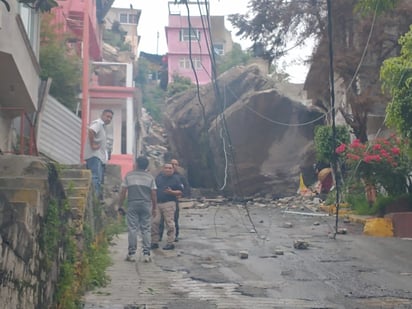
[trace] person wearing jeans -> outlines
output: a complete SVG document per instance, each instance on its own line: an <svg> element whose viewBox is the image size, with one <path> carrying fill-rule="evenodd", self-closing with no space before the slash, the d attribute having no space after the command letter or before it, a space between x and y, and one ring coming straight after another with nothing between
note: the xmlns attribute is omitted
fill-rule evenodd
<svg viewBox="0 0 412 309"><path fill-rule="evenodd" d="M105 109L102 113L100 118L96 119L90 125L88 129L88 133L85 145L84 153L84 157L86 162L86 168L91 170L92 176L92 181L94 186L95 192L97 197L101 200L103 199L103 194L101 186L103 180L104 166L107 160L107 145L106 147L107 140L105 126L109 124L113 117L113 110Z"/></svg>
<svg viewBox="0 0 412 309"><path fill-rule="evenodd" d="M144 262L151 262L150 254L151 240L151 226L152 216L155 216L157 207L156 190L157 188L153 176L146 172L149 162L146 157L141 156L136 159L136 170L128 173L121 185L122 189L120 193L119 205L118 209L120 213L127 213L126 218L128 227L128 254L126 258L127 261L136 261L135 257L137 249L137 233L139 228L142 236L142 250ZM122 207L127 194L128 199L127 206L127 212Z"/></svg>

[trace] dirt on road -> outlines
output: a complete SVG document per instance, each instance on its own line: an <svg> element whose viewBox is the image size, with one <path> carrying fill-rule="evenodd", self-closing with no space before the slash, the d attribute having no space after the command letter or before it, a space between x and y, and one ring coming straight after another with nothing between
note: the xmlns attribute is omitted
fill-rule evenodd
<svg viewBox="0 0 412 309"><path fill-rule="evenodd" d="M153 263L136 262L132 263L125 261L127 250L127 234L120 234L111 248L113 264L108 270L111 281L108 286L88 293L84 298L84 309L115 309L160 308L166 309L257 308L323 308L412 308L412 241L406 239L366 237L361 234L362 227L356 223L340 223L340 227L347 229L347 234L332 238L336 218L313 212L302 204L296 213L285 213L286 208L275 204L256 203L247 205L228 204L181 209L181 238L174 251L153 250ZM307 249L298 249L293 245L298 241L307 244Z"/></svg>

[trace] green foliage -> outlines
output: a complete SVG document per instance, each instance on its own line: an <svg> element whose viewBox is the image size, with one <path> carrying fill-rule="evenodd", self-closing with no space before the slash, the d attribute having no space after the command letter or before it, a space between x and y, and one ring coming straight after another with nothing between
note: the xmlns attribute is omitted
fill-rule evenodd
<svg viewBox="0 0 412 309"><path fill-rule="evenodd" d="M159 122L162 120L161 117L161 109L164 104L165 100L165 92L161 88L156 85L155 87L149 87L151 86L146 87L144 91L143 92L143 105L154 120Z"/></svg>
<svg viewBox="0 0 412 309"><path fill-rule="evenodd" d="M168 97L172 97L172 96L190 89L194 87L194 86L190 79L185 77L180 76L176 74L174 75L173 76L173 82L168 84L167 95Z"/></svg>
<svg viewBox="0 0 412 309"><path fill-rule="evenodd" d="M58 251L58 247L60 238L60 229L59 231L60 223L60 219L58 206L58 202L55 200L51 200L48 207L44 222L42 227L41 240L41 244L45 254L46 260L46 264L50 266L56 255Z"/></svg>
<svg viewBox="0 0 412 309"><path fill-rule="evenodd" d="M290 46L299 46L304 44L305 40L311 37L321 37L321 31L324 27L326 15L318 12L326 12L326 1L305 1L263 0L250 0L248 4L249 11L245 14L237 14L229 15L228 19L238 31L236 35L249 40L253 42L254 55L267 60L270 65L273 60L278 59L289 51Z"/></svg>
<svg viewBox="0 0 412 309"><path fill-rule="evenodd" d="M150 67L150 63L144 58L139 58L138 63L138 72L135 81L137 85L139 85L142 91L143 101L143 105L155 121L161 121L161 109L165 101L165 97L166 93L159 86L156 81L152 83L150 81L149 76L152 76L158 68L157 67L153 68Z"/></svg>
<svg viewBox="0 0 412 309"><path fill-rule="evenodd" d="M125 36L127 32L123 30L122 29L119 22L118 21L114 21L111 29L104 29L103 34L103 41L111 45L112 46L119 48L120 51L131 51L131 45L127 42L125 42Z"/></svg>
<svg viewBox="0 0 412 309"><path fill-rule="evenodd" d="M332 137L333 137L332 126L316 126L315 131L314 141L316 152L317 160L324 163L328 163L332 162L333 155L335 154L335 149L333 149ZM336 146L342 143L348 143L350 138L348 130L346 126L336 126Z"/></svg>
<svg viewBox="0 0 412 309"><path fill-rule="evenodd" d="M233 67L240 65L246 65L248 61L249 61L251 57L249 53L242 51L240 44L234 42L232 50L223 56L218 57L217 62L218 75L228 70Z"/></svg>
<svg viewBox="0 0 412 309"><path fill-rule="evenodd" d="M50 89L50 94L68 108L73 111L76 109L78 101L77 97L80 89L81 75L81 67L80 58L74 53L69 50L66 45L66 39L63 37L58 37L56 34L58 28L51 23L52 15L44 15L41 24L41 39L40 54L41 78L43 79L52 78L52 83Z"/></svg>
<svg viewBox="0 0 412 309"><path fill-rule="evenodd" d="M399 0L359 0L354 9L362 14L368 14L376 11L379 15L379 13L383 13L394 9Z"/></svg>
<svg viewBox="0 0 412 309"><path fill-rule="evenodd" d="M64 261L60 267L59 279L58 282L55 297L57 304L57 308L78 309L78 302L80 297L78 288L74 288L80 283L77 282L76 269L76 249L73 236L66 238L65 252L66 256Z"/></svg>
<svg viewBox="0 0 412 309"><path fill-rule="evenodd" d="M383 90L389 93L391 97L391 101L387 107L387 117L386 124L390 127L396 129L399 134L410 139L412 138L412 55L412 25L409 31L399 39L399 43L401 46L401 51L400 56L391 58L385 60L381 68L380 76L382 83Z"/></svg>
<svg viewBox="0 0 412 309"><path fill-rule="evenodd" d="M376 203L372 205L369 204L366 198L365 193L360 193L358 194L352 194L347 197L347 201L351 206L352 209L355 214L360 215L375 215L381 212L381 211L377 208Z"/></svg>
<svg viewBox="0 0 412 309"><path fill-rule="evenodd" d="M390 196L395 196L404 193L408 191L409 175L411 165L406 150L405 143L395 136L387 138L378 138L365 144L360 143L358 139L353 141L350 145L342 144L335 151L340 155L346 163L351 172L351 176L353 176L366 184L370 184L376 186L382 186Z"/></svg>

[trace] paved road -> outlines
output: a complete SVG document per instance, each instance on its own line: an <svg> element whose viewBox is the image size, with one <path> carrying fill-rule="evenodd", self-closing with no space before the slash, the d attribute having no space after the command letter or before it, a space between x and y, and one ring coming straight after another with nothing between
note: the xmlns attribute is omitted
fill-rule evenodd
<svg viewBox="0 0 412 309"><path fill-rule="evenodd" d="M84 297L85 309L114 309L161 308L167 309L254 308L316 308L320 309L361 308L412 308L412 241L392 238L374 238L361 235L361 227L353 223L340 225L348 230L348 235L339 235L335 240L329 237L334 221L334 217L318 217L284 213L280 207L259 205L248 208L257 232L255 233L243 206L224 205L198 209L183 209L181 213L182 238L174 252L155 250L153 263L132 263L124 261L127 245L127 235L122 233L111 250L114 263L108 272L112 282L106 287L89 293ZM294 249L294 240L305 240L310 246L305 250ZM240 259L239 251L248 251L248 259ZM285 222L292 223L292 227L287 228Z"/></svg>

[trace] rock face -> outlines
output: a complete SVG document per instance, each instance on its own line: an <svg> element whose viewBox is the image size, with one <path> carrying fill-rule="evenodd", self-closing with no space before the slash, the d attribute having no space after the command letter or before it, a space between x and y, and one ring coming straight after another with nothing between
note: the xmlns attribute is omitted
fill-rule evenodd
<svg viewBox="0 0 412 309"><path fill-rule="evenodd" d="M219 91L218 96L211 85L201 88L198 96L196 90L186 92L170 99L167 106L165 124L171 149L181 160L188 170L189 181L193 187L208 187L223 188L227 193L242 196L256 194L271 194L275 196L283 196L295 193L298 187L300 172L310 169L315 160L313 146L313 130L315 125L320 124L320 114L278 93L274 81L262 75L256 65L248 67L237 67L220 76L218 81Z"/></svg>

